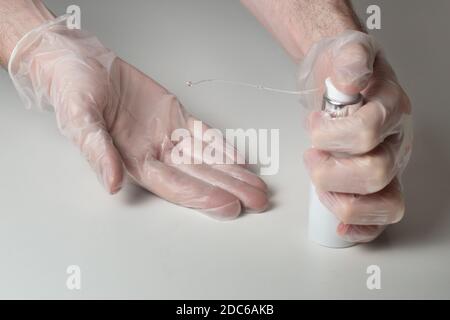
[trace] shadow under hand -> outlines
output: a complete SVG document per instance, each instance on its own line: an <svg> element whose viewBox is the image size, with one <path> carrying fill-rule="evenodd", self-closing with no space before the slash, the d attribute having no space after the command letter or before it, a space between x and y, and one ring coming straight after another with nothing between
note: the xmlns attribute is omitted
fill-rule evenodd
<svg viewBox="0 0 450 320"><path fill-rule="evenodd" d="M123 191L122 189L123 196L123 200L127 205L132 206L136 206L147 202L153 198L153 194L133 182L127 181L124 186Z"/></svg>

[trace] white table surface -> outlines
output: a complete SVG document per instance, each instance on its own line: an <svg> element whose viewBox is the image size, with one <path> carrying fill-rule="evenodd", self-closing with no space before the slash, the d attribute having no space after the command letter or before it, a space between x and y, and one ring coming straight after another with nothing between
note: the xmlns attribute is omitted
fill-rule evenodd
<svg viewBox="0 0 450 320"><path fill-rule="evenodd" d="M52 0L46 2L52 10L61 15L69 4L80 4L84 27L94 33L119 55L153 77L176 94L193 114L220 128L243 128L280 129L280 171L276 176L265 177L273 192L271 209L263 215L246 215L236 221L224 223L213 221L191 210L170 204L138 188L129 186L117 196L109 196L104 192L77 149L58 133L53 114L24 111L6 72L0 73L0 298L171 298L187 299L370 298L450 298L450 142L448 78L450 67L450 19L450 1L357 1L357 11L363 14L368 4L375 3L381 5L383 29L374 33L383 44L414 104L415 112L415 150L404 180L407 197L407 215L401 223L392 227L375 243L342 250L325 249L307 241L308 178L300 156L309 143L300 124L301 110L295 98L243 88L212 85L189 89L183 81L214 77L254 82L284 88L295 88L296 67L272 38L238 2L217 0L161 1ZM82 272L82 290L72 292L66 288L66 267L79 264ZM373 264L380 266L382 289L369 291L366 286L366 268Z"/></svg>

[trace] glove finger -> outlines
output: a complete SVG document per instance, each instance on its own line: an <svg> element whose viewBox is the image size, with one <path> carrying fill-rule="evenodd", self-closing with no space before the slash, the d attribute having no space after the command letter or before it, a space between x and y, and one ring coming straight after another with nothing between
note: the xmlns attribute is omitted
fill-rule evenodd
<svg viewBox="0 0 450 320"><path fill-rule="evenodd" d="M385 230L386 226L378 225L347 225L342 223L338 226L337 231L338 235L346 241L356 243L365 243L373 241L375 239Z"/></svg>
<svg viewBox="0 0 450 320"><path fill-rule="evenodd" d="M348 156L344 157L312 148L307 150L304 155L304 161L314 185L319 189L323 191L329 191L342 193L363 194L369 194L377 192L385 188L400 171L404 163L403 154L399 152L402 139L397 136L391 136L373 150L363 155Z"/></svg>
<svg viewBox="0 0 450 320"><path fill-rule="evenodd" d="M336 86L338 90L350 95L354 95L359 93L366 88L373 73L373 67L378 50L371 38L364 34L360 33L355 33L352 37L348 39L344 37L339 38L336 45L333 47L332 58L332 68L331 77L332 83Z"/></svg>
<svg viewBox="0 0 450 320"><path fill-rule="evenodd" d="M86 135L85 142L80 147L82 152L88 160L91 166L97 174L100 180L107 191L112 194L119 192L122 187L124 175L122 161L121 157L108 133L104 130L100 128L87 134Z"/></svg>
<svg viewBox="0 0 450 320"><path fill-rule="evenodd" d="M124 173L122 160L120 154L116 148L110 135L104 128L104 124L100 114L93 105L86 104L81 101L71 101L70 103L55 108L59 127L62 133L77 145L80 150L96 173L99 180L107 191L112 194L116 193L122 188Z"/></svg>
<svg viewBox="0 0 450 320"><path fill-rule="evenodd" d="M215 169L221 171L227 174L256 188L266 193L269 192L267 184L259 177L255 174L241 166L233 164L234 165L223 165L217 164L219 165L211 165Z"/></svg>
<svg viewBox="0 0 450 320"><path fill-rule="evenodd" d="M180 164L189 165L199 165L201 164L208 165L217 170L227 174L232 177L239 180L264 192L268 191L267 185L265 184L263 180L242 166L237 164L226 164L227 157L222 151L221 147L214 150L214 156L211 156L209 152L203 153L200 151L196 152L195 150L200 146L207 147L207 144L194 138L190 139L184 139L176 144L172 150L164 156L164 162L173 165L182 165Z"/></svg>
<svg viewBox="0 0 450 320"><path fill-rule="evenodd" d="M241 166L246 167L245 157L239 153L235 146L227 142L220 130L211 127L205 123L191 116L187 120L187 126L194 138L204 142L203 155L206 155L205 161L208 161L207 157L211 154L212 151L218 151L220 156L223 154L224 161L221 163L233 164L237 164ZM196 152L195 157L200 155ZM211 160L210 164L213 164L213 160Z"/></svg>
<svg viewBox="0 0 450 320"><path fill-rule="evenodd" d="M405 204L398 179L394 179L394 181L381 191L370 195L359 195L340 193L318 191L318 196L320 200L330 211L334 213L339 220L345 224L368 225L380 225L393 224L399 222L403 217L405 210Z"/></svg>
<svg viewBox="0 0 450 320"><path fill-rule="evenodd" d="M130 175L143 187L162 198L179 205L199 210L212 217L218 219L232 219L237 217L241 211L241 207L239 199L230 193L226 191L187 174L174 167L153 159L149 159L139 162L132 159L127 159L126 164Z"/></svg>
<svg viewBox="0 0 450 320"><path fill-rule="evenodd" d="M268 205L268 197L266 192L238 179L237 179L223 171L217 170L206 164L200 164L196 165L188 164L176 164L176 168L185 173L195 178L203 181L211 185L216 186L232 194L239 199L245 208L258 212L264 211Z"/></svg>

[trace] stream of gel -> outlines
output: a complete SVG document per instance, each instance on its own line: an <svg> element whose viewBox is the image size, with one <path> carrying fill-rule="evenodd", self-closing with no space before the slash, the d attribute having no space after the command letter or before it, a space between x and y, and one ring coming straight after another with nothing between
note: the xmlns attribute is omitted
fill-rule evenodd
<svg viewBox="0 0 450 320"><path fill-rule="evenodd" d="M206 80L194 81L186 81L186 85L190 87L208 83L219 83L233 85L248 87L260 90L274 92L283 94L296 95L300 95L309 94L317 91L320 89L313 89L298 91L280 89L269 87L263 85L257 84L253 84L244 82L227 80L221 79L204 79Z"/></svg>

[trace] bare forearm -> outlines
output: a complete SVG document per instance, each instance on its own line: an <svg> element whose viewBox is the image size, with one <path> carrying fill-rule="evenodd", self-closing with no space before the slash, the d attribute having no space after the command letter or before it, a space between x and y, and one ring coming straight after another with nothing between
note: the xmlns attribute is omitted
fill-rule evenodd
<svg viewBox="0 0 450 320"><path fill-rule="evenodd" d="M363 31L360 23L354 12L350 3L346 0L240 0L275 37L282 45L289 54L297 61L308 51L312 44L325 37L336 35L346 30L356 30Z"/></svg>
<svg viewBox="0 0 450 320"><path fill-rule="evenodd" d="M45 22L53 17L52 13L47 9L41 0L0 0L0 63L3 67L7 66L9 59L14 48L18 41L29 31Z"/></svg>

